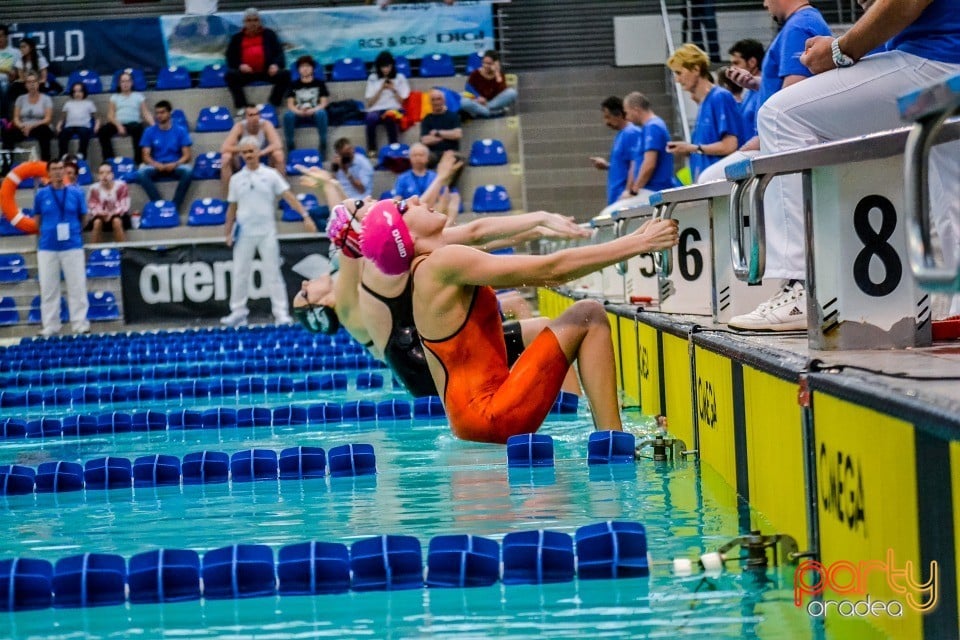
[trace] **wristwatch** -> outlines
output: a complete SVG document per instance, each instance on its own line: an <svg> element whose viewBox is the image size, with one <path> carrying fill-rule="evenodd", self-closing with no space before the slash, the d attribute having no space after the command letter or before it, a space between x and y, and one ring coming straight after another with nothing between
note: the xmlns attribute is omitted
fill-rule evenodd
<svg viewBox="0 0 960 640"><path fill-rule="evenodd" d="M839 43L839 38L835 38L831 43L832 59L837 68L845 68L854 65L856 61L842 52Z"/></svg>
<svg viewBox="0 0 960 640"><path fill-rule="evenodd" d="M701 154L705 153L703 151L702 144L698 144L696 148L696 152L697 154Z"/></svg>
<svg viewBox="0 0 960 640"><path fill-rule="evenodd" d="M631 188L630 190L629 188L629 194L632 196L637 196L639 193L639 191Z"/></svg>

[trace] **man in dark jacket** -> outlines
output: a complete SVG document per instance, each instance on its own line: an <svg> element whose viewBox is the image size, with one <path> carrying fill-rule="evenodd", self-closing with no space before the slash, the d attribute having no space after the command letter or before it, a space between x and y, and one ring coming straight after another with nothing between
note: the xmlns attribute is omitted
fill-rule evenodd
<svg viewBox="0 0 960 640"><path fill-rule="evenodd" d="M263 27L258 10L251 8L244 11L243 29L233 36L228 45L226 53L227 71L225 79L232 96L235 108L241 109L248 103L243 87L255 81L265 81L274 85L268 101L275 107L279 107L292 79L286 66L284 52L278 36L273 30Z"/></svg>

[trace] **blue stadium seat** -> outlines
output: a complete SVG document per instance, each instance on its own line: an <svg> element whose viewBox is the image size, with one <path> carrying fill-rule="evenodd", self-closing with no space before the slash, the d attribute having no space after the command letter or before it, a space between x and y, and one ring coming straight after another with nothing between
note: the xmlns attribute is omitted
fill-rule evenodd
<svg viewBox="0 0 960 640"><path fill-rule="evenodd" d="M180 222L179 214L174 203L166 200L157 200L159 201L148 202L144 207L141 218L141 228L147 229L162 228L170 228L179 226Z"/></svg>
<svg viewBox="0 0 960 640"><path fill-rule="evenodd" d="M20 323L20 317L17 309L15 300L11 297L2 297L0 300L0 326L6 326L15 325Z"/></svg>
<svg viewBox="0 0 960 640"><path fill-rule="evenodd" d="M65 87L65 93L69 94L71 87L77 83L81 83L86 87L88 94L92 95L102 93L103 89L99 75L93 71L85 69L72 71L69 75Z"/></svg>
<svg viewBox="0 0 960 640"><path fill-rule="evenodd" d="M171 115L171 121L189 131L190 127L187 119L185 114L182 109L174 109Z"/></svg>
<svg viewBox="0 0 960 640"><path fill-rule="evenodd" d="M226 69L223 65L217 64L209 64L202 69L199 75L198 87L203 88L215 88L226 87L225 77Z"/></svg>
<svg viewBox="0 0 960 640"><path fill-rule="evenodd" d="M227 207L227 203L222 200L214 198L195 199L190 208L188 216L188 226L201 226L224 225Z"/></svg>
<svg viewBox="0 0 960 640"><path fill-rule="evenodd" d="M228 108L220 106L203 107L199 112L196 128L196 132L228 132L234 126L233 118Z"/></svg>
<svg viewBox="0 0 960 640"><path fill-rule="evenodd" d="M476 213L503 212L510 211L512 207L509 195L506 190L502 185L484 185L476 188L473 198L472 210Z"/></svg>
<svg viewBox="0 0 960 640"><path fill-rule="evenodd" d="M120 253L118 249L114 248L108 248L92 251L87 260L87 278L116 278L120 276Z"/></svg>
<svg viewBox="0 0 960 640"><path fill-rule="evenodd" d="M93 184L92 172L88 162L84 159L80 158L77 161L78 176L77 181L78 186L88 186Z"/></svg>
<svg viewBox="0 0 960 640"><path fill-rule="evenodd" d="M129 157L117 156L106 160L112 167L115 177L126 181L129 174L135 172L137 168L133 159Z"/></svg>
<svg viewBox="0 0 960 640"><path fill-rule="evenodd" d="M403 75L408 79L412 77L411 66L409 60L404 56L398 54L395 58L395 68L398 73Z"/></svg>
<svg viewBox="0 0 960 640"><path fill-rule="evenodd" d="M30 309L28 313L28 323L33 324L38 324L41 322L40 303L40 296L38 295L33 298L31 302ZM69 313L65 297L61 296L60 315L61 322L64 323L69 320Z"/></svg>
<svg viewBox="0 0 960 640"><path fill-rule="evenodd" d="M195 180L220 180L222 164L221 154L219 152L211 151L198 155L192 170L192 178Z"/></svg>
<svg viewBox="0 0 960 640"><path fill-rule="evenodd" d="M449 77L455 75L455 69L452 57L448 54L431 54L421 59L420 64L420 77Z"/></svg>
<svg viewBox="0 0 960 640"><path fill-rule="evenodd" d="M87 316L89 321L105 321L120 319L120 314L115 295L111 292L107 291L95 291L88 293L89 309Z"/></svg>
<svg viewBox="0 0 960 640"><path fill-rule="evenodd" d="M474 141L471 147L469 162L470 166L494 166L507 164L507 155L503 143L495 139L486 138L481 140Z"/></svg>
<svg viewBox="0 0 960 640"><path fill-rule="evenodd" d="M396 173L401 173L410 168L409 155L409 145L405 143L395 142L384 146L380 148L378 155L377 169L386 169Z"/></svg>
<svg viewBox="0 0 960 640"><path fill-rule="evenodd" d="M397 195L392 188L381 193L379 197L379 200L389 199L393 198Z"/></svg>
<svg viewBox="0 0 960 640"><path fill-rule="evenodd" d="M24 281L28 279L28 275L25 260L23 256L19 254L2 254L0 257L0 282L8 283Z"/></svg>
<svg viewBox="0 0 960 640"><path fill-rule="evenodd" d="M258 110L262 119L270 121L275 127L279 127L279 121L275 107L268 103L258 105Z"/></svg>
<svg viewBox="0 0 960 640"><path fill-rule="evenodd" d="M334 62L331 75L331 80L336 82L341 81L358 81L367 79L367 75L366 65L364 61L358 58L343 58Z"/></svg>
<svg viewBox="0 0 960 640"><path fill-rule="evenodd" d="M185 67L177 66L163 67L159 72L155 86L156 90L179 90L191 88L192 84L189 72Z"/></svg>
<svg viewBox="0 0 960 640"><path fill-rule="evenodd" d="M468 56L466 64L466 73L469 74L478 69L482 66L482 60L483 56L481 52L473 52Z"/></svg>
<svg viewBox="0 0 960 640"><path fill-rule="evenodd" d="M289 152L287 160L287 172L288 176L300 175L300 171L296 170L296 165L302 165L308 167L322 167L322 162L317 150L307 149L294 149Z"/></svg>
<svg viewBox="0 0 960 640"><path fill-rule="evenodd" d="M307 212L313 214L318 213L321 206L317 197L311 193L299 193L295 196ZM302 220L299 214L290 207L285 200L281 199L280 204L282 212L282 220L288 222L301 222Z"/></svg>
<svg viewBox="0 0 960 640"><path fill-rule="evenodd" d="M124 73L128 73L131 75L133 82L133 90L142 92L147 90L147 83L145 75L142 69L127 67L129 68L118 69L113 75L111 86L111 91L115 93L119 88L118 84L120 75Z"/></svg>

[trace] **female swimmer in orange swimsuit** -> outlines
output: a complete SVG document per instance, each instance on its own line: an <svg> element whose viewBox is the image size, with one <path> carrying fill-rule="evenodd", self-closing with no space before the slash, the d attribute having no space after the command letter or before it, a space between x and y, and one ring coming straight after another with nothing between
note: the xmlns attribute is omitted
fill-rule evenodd
<svg viewBox="0 0 960 640"><path fill-rule="evenodd" d="M364 256L387 275L412 269L414 276L413 306L416 325L424 345L431 374L440 391L454 435L465 440L503 443L512 435L536 431L552 406L570 364L577 360L581 382L590 403L597 429L621 430L610 326L601 302L581 299L550 323L524 351L512 368L508 368L501 321L492 287L546 286L559 284L639 254L673 247L678 241L677 222L670 220L652 220L630 235L603 244L563 250L550 255L492 256L467 246L446 243L442 234L447 217L425 206L415 197L402 202L382 201L373 206L363 221L361 244Z"/></svg>

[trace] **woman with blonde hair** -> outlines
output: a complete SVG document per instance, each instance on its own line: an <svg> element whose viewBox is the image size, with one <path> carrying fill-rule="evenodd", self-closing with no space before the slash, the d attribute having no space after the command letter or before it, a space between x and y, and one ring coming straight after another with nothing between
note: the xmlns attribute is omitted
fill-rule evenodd
<svg viewBox="0 0 960 640"><path fill-rule="evenodd" d="M738 149L746 140L736 101L730 92L716 85L710 72L710 64L706 53L696 45L687 43L678 48L666 63L674 75L675 80L699 106L696 124L690 142L676 141L667 143L667 151L676 155L689 156L689 164L692 178L696 182L704 169Z"/></svg>

